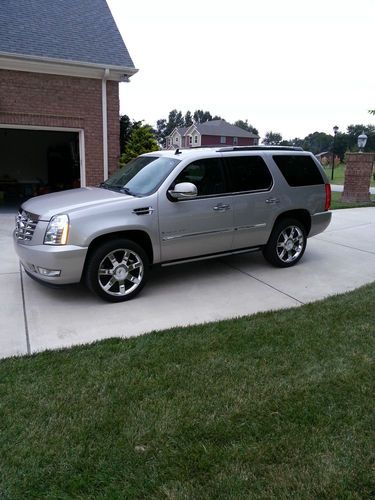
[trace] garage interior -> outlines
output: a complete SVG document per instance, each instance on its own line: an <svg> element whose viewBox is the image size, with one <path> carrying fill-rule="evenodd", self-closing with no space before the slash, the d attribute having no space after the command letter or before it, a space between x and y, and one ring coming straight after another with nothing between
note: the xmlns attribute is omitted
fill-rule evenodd
<svg viewBox="0 0 375 500"><path fill-rule="evenodd" d="M24 201L34 196L73 188L80 187L79 133L45 130L31 130L11 128L0 128L0 209L16 208Z"/></svg>

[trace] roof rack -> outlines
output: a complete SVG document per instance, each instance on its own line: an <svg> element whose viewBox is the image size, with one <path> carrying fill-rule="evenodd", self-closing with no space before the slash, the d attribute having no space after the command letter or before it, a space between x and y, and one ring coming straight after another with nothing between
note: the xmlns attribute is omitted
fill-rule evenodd
<svg viewBox="0 0 375 500"><path fill-rule="evenodd" d="M268 150L275 151L303 151L305 150L301 147L285 146L261 146L258 145L254 146L245 146L225 147L221 148L215 151L218 152L243 151L264 151Z"/></svg>

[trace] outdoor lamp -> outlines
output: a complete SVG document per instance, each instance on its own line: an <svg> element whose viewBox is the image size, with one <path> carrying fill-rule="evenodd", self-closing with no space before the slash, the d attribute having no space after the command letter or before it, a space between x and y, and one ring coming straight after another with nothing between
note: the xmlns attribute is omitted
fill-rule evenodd
<svg viewBox="0 0 375 500"><path fill-rule="evenodd" d="M360 152L362 152L366 145L367 139L368 138L366 134L365 134L363 130L362 132L358 137L357 143L359 148Z"/></svg>
<svg viewBox="0 0 375 500"><path fill-rule="evenodd" d="M333 138L332 153L332 163L331 176L331 180L335 179L334 178L334 169L335 151L335 139L339 128L338 126L334 126L333 129L334 134Z"/></svg>

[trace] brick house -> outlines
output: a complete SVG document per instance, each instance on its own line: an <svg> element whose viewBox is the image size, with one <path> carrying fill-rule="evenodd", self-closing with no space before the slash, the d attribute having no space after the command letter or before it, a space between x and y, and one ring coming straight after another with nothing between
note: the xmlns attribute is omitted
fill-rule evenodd
<svg viewBox="0 0 375 500"><path fill-rule="evenodd" d="M119 82L125 81L137 71L128 52L105 0L2 0L0 10L0 203L6 201L15 202L36 194L74 187L98 184L117 168L119 153Z"/></svg>
<svg viewBox="0 0 375 500"><path fill-rule="evenodd" d="M242 129L223 120L213 120L202 123L198 123L194 124L189 127L175 128L170 135L166 137L166 148L170 149L175 148L213 147L220 146L242 146L257 145L259 142L259 136Z"/></svg>

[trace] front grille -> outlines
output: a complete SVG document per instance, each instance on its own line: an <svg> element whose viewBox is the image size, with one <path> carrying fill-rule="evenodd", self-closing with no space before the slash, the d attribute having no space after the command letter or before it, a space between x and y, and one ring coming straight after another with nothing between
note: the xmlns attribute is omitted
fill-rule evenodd
<svg viewBox="0 0 375 500"><path fill-rule="evenodd" d="M38 216L22 210L21 209L16 217L16 228L15 235L18 240L27 241L31 241L36 227L38 222Z"/></svg>

